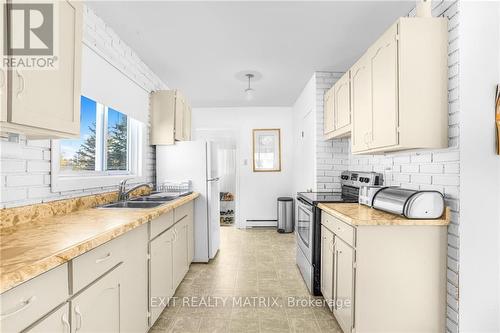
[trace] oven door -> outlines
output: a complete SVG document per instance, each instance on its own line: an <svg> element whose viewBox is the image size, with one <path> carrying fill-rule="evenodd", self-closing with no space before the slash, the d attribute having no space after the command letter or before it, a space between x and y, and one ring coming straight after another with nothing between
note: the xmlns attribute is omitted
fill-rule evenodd
<svg viewBox="0 0 500 333"><path fill-rule="evenodd" d="M297 241L298 245L309 262L310 264L312 261L312 255L314 227L313 207L299 200L297 207L297 229L296 227Z"/></svg>

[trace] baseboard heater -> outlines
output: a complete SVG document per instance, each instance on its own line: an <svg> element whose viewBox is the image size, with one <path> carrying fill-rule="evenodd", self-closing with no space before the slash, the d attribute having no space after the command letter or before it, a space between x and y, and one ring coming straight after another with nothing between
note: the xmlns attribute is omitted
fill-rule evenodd
<svg viewBox="0 0 500 333"><path fill-rule="evenodd" d="M277 220L246 220L246 226L247 228L264 227L276 227L277 225Z"/></svg>

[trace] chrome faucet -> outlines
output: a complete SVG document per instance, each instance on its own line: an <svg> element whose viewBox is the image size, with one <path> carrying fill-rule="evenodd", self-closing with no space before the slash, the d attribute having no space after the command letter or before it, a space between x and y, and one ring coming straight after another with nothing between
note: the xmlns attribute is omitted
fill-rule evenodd
<svg viewBox="0 0 500 333"><path fill-rule="evenodd" d="M134 186L128 190L126 190L126 184L128 180L129 179L125 179L120 182L119 186L118 195L118 201L123 201L128 200L130 193L135 190L142 187L147 187L151 189L153 187L148 183L142 183Z"/></svg>

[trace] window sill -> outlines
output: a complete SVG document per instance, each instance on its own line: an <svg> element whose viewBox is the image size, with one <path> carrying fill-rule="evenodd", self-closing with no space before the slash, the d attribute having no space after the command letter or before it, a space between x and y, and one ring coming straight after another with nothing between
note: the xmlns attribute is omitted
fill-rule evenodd
<svg viewBox="0 0 500 333"><path fill-rule="evenodd" d="M145 182L146 178L138 175L130 174L122 174L120 175L110 175L88 176L66 176L52 177L51 190L53 192L57 192L88 189L95 189L103 187L118 186L123 179L129 179L129 182Z"/></svg>

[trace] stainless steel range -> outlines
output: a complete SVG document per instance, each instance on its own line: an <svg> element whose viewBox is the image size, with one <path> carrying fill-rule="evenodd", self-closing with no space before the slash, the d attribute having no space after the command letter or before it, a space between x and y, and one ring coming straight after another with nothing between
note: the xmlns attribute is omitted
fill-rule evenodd
<svg viewBox="0 0 500 333"><path fill-rule="evenodd" d="M383 175L379 173L365 172L344 171L341 175L341 192L301 192L297 193L297 209L296 216L297 226L296 230L297 248L296 261L305 282L312 295L321 295L320 286L321 240L321 210L316 206L320 203L358 203L359 189L362 186L382 185L383 181Z"/></svg>

